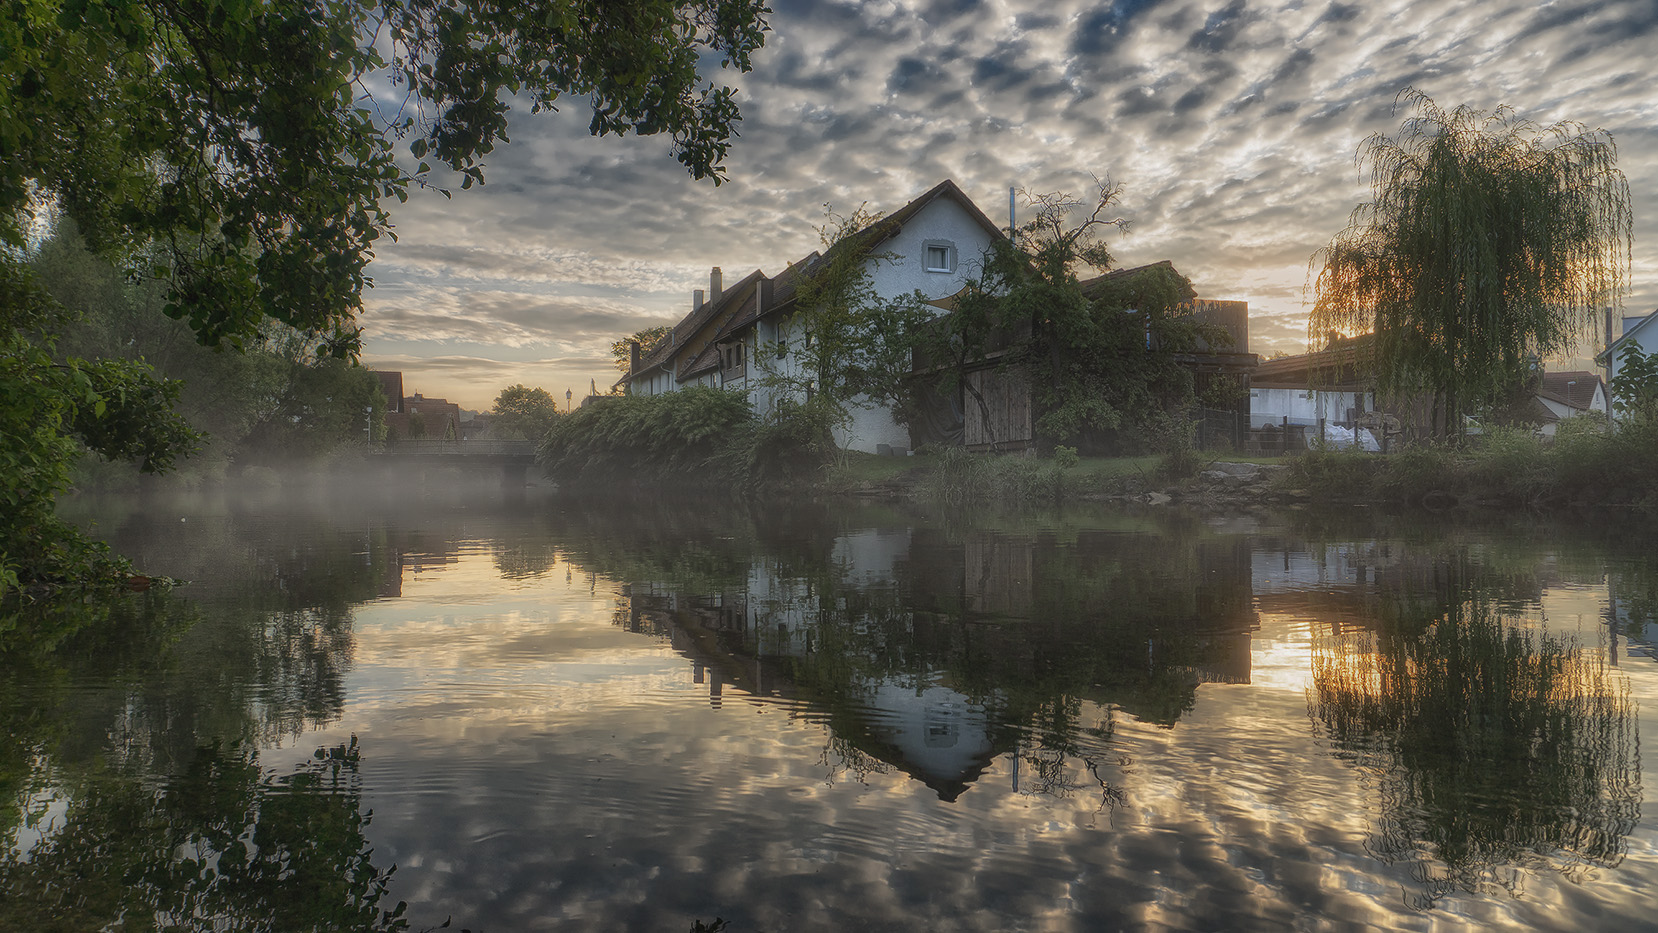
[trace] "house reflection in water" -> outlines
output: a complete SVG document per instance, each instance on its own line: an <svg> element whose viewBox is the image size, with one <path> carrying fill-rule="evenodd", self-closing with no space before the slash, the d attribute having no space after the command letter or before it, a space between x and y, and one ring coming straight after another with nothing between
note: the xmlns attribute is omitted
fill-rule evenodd
<svg viewBox="0 0 1658 933"><path fill-rule="evenodd" d="M1170 728L1192 707L1200 684L1249 682L1251 632L1255 627L1248 543L1242 538L1156 536L1083 532L1070 537L907 529L860 531L836 537L824 561L791 560L772 552L754 554L745 580L710 593L692 593L651 581L631 581L620 621L631 630L667 637L694 664L694 676L718 706L730 690L793 705L802 716L820 718L831 731L832 765L853 773L894 768L921 781L945 800L955 800L1003 755L1012 755L1012 780L1020 781L1020 759L1035 763L1104 750L1118 712ZM1105 721L1091 725L1081 722L1084 702L1104 711ZM1026 787L1046 787L1026 770Z"/></svg>

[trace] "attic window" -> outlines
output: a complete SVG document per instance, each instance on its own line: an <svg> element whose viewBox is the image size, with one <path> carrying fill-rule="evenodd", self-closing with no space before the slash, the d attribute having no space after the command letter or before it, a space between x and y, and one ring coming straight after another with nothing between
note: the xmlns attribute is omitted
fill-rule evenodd
<svg viewBox="0 0 1658 933"><path fill-rule="evenodd" d="M954 244L948 241L927 241L924 245L924 267L926 271L940 273L953 273L956 269L956 249Z"/></svg>

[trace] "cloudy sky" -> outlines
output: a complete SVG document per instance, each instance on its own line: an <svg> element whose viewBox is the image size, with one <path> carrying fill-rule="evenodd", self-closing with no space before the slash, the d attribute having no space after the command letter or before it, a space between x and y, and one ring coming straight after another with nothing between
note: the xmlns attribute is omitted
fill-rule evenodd
<svg viewBox="0 0 1658 933"><path fill-rule="evenodd" d="M508 144L489 159L486 187L394 206L399 242L379 250L363 319L367 364L405 372L405 388L486 410L501 387L519 382L579 397L616 379L608 347L618 337L681 317L715 264L731 283L758 266L770 274L817 246L825 204L890 212L943 178L953 178L997 222L1006 221L1008 188L1086 193L1093 174L1119 182L1129 231L1110 240L1121 266L1171 259L1204 297L1248 300L1255 353L1305 349L1307 259L1343 227L1369 189L1353 158L1364 137L1397 129L1396 95L1414 85L1444 107L1507 105L1538 124L1570 119L1612 133L1635 200L1634 263L1625 314L1652 310L1658 295L1658 0L1373 0L1367 3L1287 0L773 0L772 31L748 75L727 77L739 88L743 119L722 186L690 180L659 137L590 140L579 101L552 115L520 113Z"/></svg>

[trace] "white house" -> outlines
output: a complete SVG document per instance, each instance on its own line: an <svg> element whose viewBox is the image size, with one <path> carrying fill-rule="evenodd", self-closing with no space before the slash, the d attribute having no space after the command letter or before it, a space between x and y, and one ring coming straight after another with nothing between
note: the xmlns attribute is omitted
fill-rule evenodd
<svg viewBox="0 0 1658 933"><path fill-rule="evenodd" d="M769 410L776 401L761 384L754 356L761 348L788 347L796 337L790 322L798 308L794 289L801 278L821 268L825 258L815 252L791 264L779 275L770 278L757 270L727 290L720 269L712 270L708 292L696 290L692 310L663 342L631 361L629 372L618 384L637 394L655 394L697 384L746 390L757 413ZM877 222L871 235L855 244L864 254L873 292L886 300L918 293L928 301L956 294L977 274L979 262L996 238L1006 236L953 181L947 179ZM909 433L885 406L867 401L853 406L851 422L837 432L837 442L849 449L872 453L883 447L902 450L911 447ZM790 375L796 356L786 355L767 362L782 375Z"/></svg>
<svg viewBox="0 0 1658 933"><path fill-rule="evenodd" d="M1586 371L1568 371L1564 372L1546 372L1542 376L1535 395L1539 432L1546 437L1553 437L1560 421L1593 412L1606 413L1608 400L1604 384L1598 374Z"/></svg>

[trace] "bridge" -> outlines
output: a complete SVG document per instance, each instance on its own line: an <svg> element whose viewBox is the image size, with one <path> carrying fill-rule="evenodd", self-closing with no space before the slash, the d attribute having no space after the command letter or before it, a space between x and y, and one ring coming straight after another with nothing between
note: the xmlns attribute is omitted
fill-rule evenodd
<svg viewBox="0 0 1658 933"><path fill-rule="evenodd" d="M538 442L525 440L473 439L469 440L406 439L387 444L375 454L385 464L419 468L434 467L456 467L462 469L499 468L502 486L524 486L528 469L534 464Z"/></svg>

